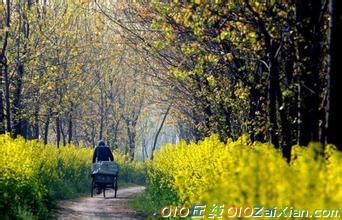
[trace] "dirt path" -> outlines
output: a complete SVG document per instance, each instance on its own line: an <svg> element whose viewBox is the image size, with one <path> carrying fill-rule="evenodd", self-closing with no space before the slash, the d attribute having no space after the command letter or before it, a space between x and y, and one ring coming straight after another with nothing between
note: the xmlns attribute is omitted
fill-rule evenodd
<svg viewBox="0 0 342 220"><path fill-rule="evenodd" d="M93 198L89 197L83 197L73 200L63 201L58 204L58 219L87 219L91 220L100 219L120 219L127 220L140 219L144 219L144 217L138 214L133 210L129 206L128 202L138 194L144 190L144 187L140 186L134 186L126 188L119 189L117 193L117 198L114 198L114 192L110 190L106 190L106 198L103 198L102 194L93 196Z"/></svg>

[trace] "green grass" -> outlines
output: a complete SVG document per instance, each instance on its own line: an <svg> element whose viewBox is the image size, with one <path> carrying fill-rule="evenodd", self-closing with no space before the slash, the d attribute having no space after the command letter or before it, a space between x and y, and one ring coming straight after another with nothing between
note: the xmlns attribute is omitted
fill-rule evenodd
<svg viewBox="0 0 342 220"><path fill-rule="evenodd" d="M150 195L148 192L144 191L144 192L140 194L136 197L130 202L130 206L139 214L146 216L147 219L156 219L159 215L159 210L156 209L157 206L150 196Z"/></svg>

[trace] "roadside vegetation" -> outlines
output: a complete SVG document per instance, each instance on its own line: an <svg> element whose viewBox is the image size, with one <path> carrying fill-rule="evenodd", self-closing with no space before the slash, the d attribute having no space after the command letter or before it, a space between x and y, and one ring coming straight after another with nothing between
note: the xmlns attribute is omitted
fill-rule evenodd
<svg viewBox="0 0 342 220"><path fill-rule="evenodd" d="M93 149L81 146L69 145L57 148L55 145L45 145L38 141L26 141L22 138L13 139L7 135L0 135L0 216L10 219L17 218L22 218L26 219L28 216L45 218L51 214L50 210L54 207L56 200L72 198L81 194L90 192L90 179L91 161ZM131 183L140 184L144 183L145 172L144 165L127 159L130 157L114 152L115 160L119 163L121 170L120 169L119 187Z"/></svg>
<svg viewBox="0 0 342 220"><path fill-rule="evenodd" d="M174 145L165 145L161 151L156 153L154 160L147 162L148 172L148 185L145 193L132 205L139 210L151 214L156 213L160 216L161 207L170 205L180 207L185 205L189 207L194 204L202 204L211 205L216 204L233 205L240 207L248 205L266 207L282 207L286 206L313 211L318 208L333 209L338 209L342 203L342 166L342 155L334 146L328 145L324 150L321 144L311 144L307 147L294 146L291 153L292 160L290 164L282 157L281 151L269 143L252 142L245 136L240 137L237 141L230 140L226 143L221 142L218 136L214 135L197 143L188 144L184 142Z"/></svg>
<svg viewBox="0 0 342 220"><path fill-rule="evenodd" d="M341 112L338 96L342 70L342 39L342 0L217 0L213 1L195 0L186 1L34 0L0 0L0 214L12 218L28 215L45 217L55 201L87 192L92 149L83 146L95 146L98 140L105 140L121 166L119 181L121 186L132 182L143 184L147 175L147 188L137 207L153 215L162 205L202 203L231 203L235 205L288 205L306 209L335 208L342 204L341 163L342 139L339 132Z"/></svg>

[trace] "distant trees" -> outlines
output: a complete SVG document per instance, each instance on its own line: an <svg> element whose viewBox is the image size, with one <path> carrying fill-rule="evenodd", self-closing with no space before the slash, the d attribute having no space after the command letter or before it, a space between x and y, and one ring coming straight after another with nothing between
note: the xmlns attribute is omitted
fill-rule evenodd
<svg viewBox="0 0 342 220"><path fill-rule="evenodd" d="M148 88L148 69L143 59L138 56L135 50L127 45L132 43L121 37L119 30L103 20L104 16L96 10L95 5L90 1L73 1L69 0L57 1L7 1L0 1L0 43L1 48L0 52L0 133L10 132L13 136L21 135L28 139L41 139L46 143L55 143L59 146L71 143L82 143L88 145L95 145L99 139L105 139L113 149L119 148L134 157L136 143L137 121L149 98L145 98L152 92Z"/></svg>
<svg viewBox="0 0 342 220"><path fill-rule="evenodd" d="M283 150L284 156L289 159L292 145L296 144L307 145L310 140L336 144L341 149L340 140L337 136L337 122L339 118L337 106L337 86L340 81L339 73L341 64L337 62L339 41L341 29L341 6L338 1L304 0L275 1L257 0L204 2L204 1L171 2L153 1L127 4L121 3L114 4L108 1L18 1L2 0L0 4L0 50L0 133L9 132L14 136L21 135L27 138L38 138L61 145L73 142L95 144L97 139L106 139L113 148L121 148L133 158L136 152L137 139L141 138L144 157L148 154L146 135L141 135L139 121L150 105L162 109L172 103L172 119L179 129L179 138L198 140L213 133L219 134L221 139L236 138L246 132L255 141L269 141Z"/></svg>

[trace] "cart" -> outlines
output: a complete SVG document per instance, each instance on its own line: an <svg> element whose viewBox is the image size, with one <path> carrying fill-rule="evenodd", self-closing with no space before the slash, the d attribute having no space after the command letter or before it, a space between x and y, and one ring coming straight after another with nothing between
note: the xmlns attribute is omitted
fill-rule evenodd
<svg viewBox="0 0 342 220"><path fill-rule="evenodd" d="M94 189L102 190L103 196L104 197L106 197L106 192L105 194L106 189L113 189L114 191L114 198L116 198L118 186L118 180L119 166L115 162L103 161L99 162L92 165L92 171L91 175L92 179L91 186L91 197L93 197L94 193Z"/></svg>

